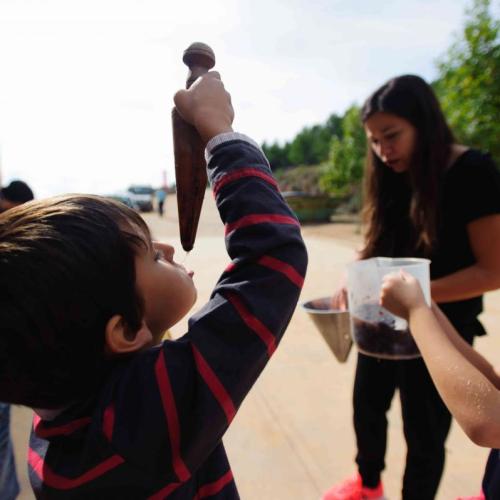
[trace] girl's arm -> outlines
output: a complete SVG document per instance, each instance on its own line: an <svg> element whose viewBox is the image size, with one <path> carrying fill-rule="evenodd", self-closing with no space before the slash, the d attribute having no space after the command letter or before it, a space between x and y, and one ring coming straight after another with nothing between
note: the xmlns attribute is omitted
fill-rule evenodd
<svg viewBox="0 0 500 500"><path fill-rule="evenodd" d="M471 440L481 446L500 448L500 379L490 364L478 353L462 340L442 313L435 307L434 312L425 305L412 311L409 317L409 326L437 389L452 414Z"/></svg>
<svg viewBox="0 0 500 500"><path fill-rule="evenodd" d="M479 445L495 448L500 447L500 378L491 365L478 353L461 338L435 304L432 309L427 306L418 282L415 278L401 271L384 277L380 299L381 305L397 316L407 318L410 330L419 348L436 388L450 411L472 441Z"/></svg>
<svg viewBox="0 0 500 500"><path fill-rule="evenodd" d="M488 291L500 288L500 244L500 214L494 214L474 220L467 225L467 230L472 250L476 259L475 264L444 277L431 281L431 294L434 301L441 303L456 301L479 296Z"/></svg>
<svg viewBox="0 0 500 500"><path fill-rule="evenodd" d="M472 364L499 390L500 390L500 370L495 368L492 364L474 349L461 337L445 315L434 302L432 305L432 310L440 326L458 351Z"/></svg>

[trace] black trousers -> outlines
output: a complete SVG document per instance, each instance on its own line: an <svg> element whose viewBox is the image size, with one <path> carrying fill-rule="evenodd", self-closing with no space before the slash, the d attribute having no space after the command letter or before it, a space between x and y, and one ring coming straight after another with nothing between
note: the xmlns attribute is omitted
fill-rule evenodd
<svg viewBox="0 0 500 500"><path fill-rule="evenodd" d="M406 467L403 480L402 496L403 500L430 500L434 499L442 474L445 458L445 442L451 425L451 415L442 401L421 358L412 360L385 360L367 356L359 353L354 388L354 424L358 449L356 461L365 486L374 487L379 483L381 473L385 466L384 458L386 449L387 427L387 419L386 415L397 387L399 389L405 438L407 445Z"/></svg>
<svg viewBox="0 0 500 500"><path fill-rule="evenodd" d="M500 450L496 449L492 449L489 456L486 467L482 485L486 500L498 500L500 497Z"/></svg>

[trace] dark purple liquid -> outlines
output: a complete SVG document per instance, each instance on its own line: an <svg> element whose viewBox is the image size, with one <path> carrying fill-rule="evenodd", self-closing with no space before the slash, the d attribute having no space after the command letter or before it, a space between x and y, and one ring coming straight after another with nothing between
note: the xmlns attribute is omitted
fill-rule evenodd
<svg viewBox="0 0 500 500"><path fill-rule="evenodd" d="M366 354L383 357L398 358L405 359L403 358L419 357L419 351L408 329L404 330L398 330L394 329L394 322L388 324L383 322L377 323L373 322L369 322L353 315L352 319L353 327L353 337L360 350ZM369 318L376 317L378 309L378 305L374 304L365 304L357 313L361 315Z"/></svg>

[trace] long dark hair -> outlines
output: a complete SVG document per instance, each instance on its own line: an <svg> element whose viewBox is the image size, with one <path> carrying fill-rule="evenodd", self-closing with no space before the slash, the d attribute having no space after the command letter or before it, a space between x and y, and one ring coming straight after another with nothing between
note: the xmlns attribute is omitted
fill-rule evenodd
<svg viewBox="0 0 500 500"><path fill-rule="evenodd" d="M390 80L373 93L364 104L361 113L363 123L374 114L378 112L391 113L410 122L417 130L417 139L411 164L406 175L395 173L382 162L368 145L365 175L363 218L367 228L365 236L365 246L361 254L363 258L386 254L391 255L397 248L400 253L402 244L408 253L418 252L426 256L431 252L436 242L440 186L442 174L446 168L454 138L441 110L439 103L431 87L420 77L413 75L403 75ZM396 246L395 237L405 239ZM402 218L410 222L405 224Z"/></svg>

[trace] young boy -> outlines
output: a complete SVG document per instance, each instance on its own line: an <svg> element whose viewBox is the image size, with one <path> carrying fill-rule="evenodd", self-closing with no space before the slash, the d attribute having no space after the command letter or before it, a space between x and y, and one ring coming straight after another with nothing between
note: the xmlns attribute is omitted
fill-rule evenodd
<svg viewBox="0 0 500 500"><path fill-rule="evenodd" d="M500 411L500 375L488 361L463 340L437 306L433 304L432 308L427 306L418 282L414 277L402 271L400 274L390 274L384 278L380 299L381 305L394 314L407 319L409 326L436 387L446 405L459 424L473 442L481 446L496 448L491 451L483 481L483 493L474 499L500 500Z"/></svg>
<svg viewBox="0 0 500 500"><path fill-rule="evenodd" d="M173 260L173 247L152 242L147 227L139 216L121 204L94 196L66 196L25 205L0 216L0 292L2 299L0 349L0 400L31 406L36 413L29 454L30 477L37 498L59 499L234 499L239 497L221 439L241 403L273 353L294 311L306 271L307 257L298 222L281 197L266 160L259 148L249 139L232 131L233 112L230 99L215 71L199 79L189 90L176 93L175 103L182 116L195 126L207 144L208 170L215 198L225 227L227 249L232 260L218 282L208 303L190 319L188 332L181 339L156 345L163 332L181 319L194 304L196 293L191 274Z"/></svg>

